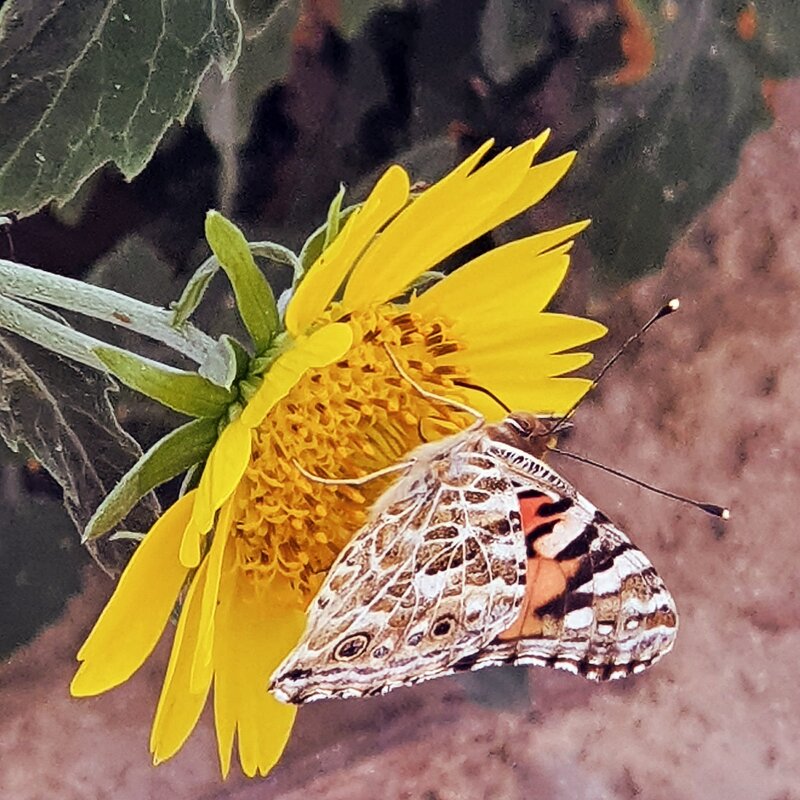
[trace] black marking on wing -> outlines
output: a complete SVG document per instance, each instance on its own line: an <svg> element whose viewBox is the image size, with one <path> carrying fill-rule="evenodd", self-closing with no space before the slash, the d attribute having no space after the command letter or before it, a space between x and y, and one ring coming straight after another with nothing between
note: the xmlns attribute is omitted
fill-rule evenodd
<svg viewBox="0 0 800 800"><path fill-rule="evenodd" d="M612 524L610 519L603 512L596 508L592 521L593 524L602 525Z"/></svg>
<svg viewBox="0 0 800 800"><path fill-rule="evenodd" d="M544 494L546 493L533 489L527 489L517 493L518 498L523 499L533 499L547 496Z"/></svg>
<svg viewBox="0 0 800 800"><path fill-rule="evenodd" d="M537 555L534 546L536 541L540 538L552 532L560 519L553 519L538 525L526 534L525 540L526 544L526 552L528 557L532 558Z"/></svg>
<svg viewBox="0 0 800 800"><path fill-rule="evenodd" d="M596 539L598 531L597 527L592 524L587 524L580 534L569 542L564 548L555 555L555 560L560 561L565 561L584 556L588 554L592 542Z"/></svg>
<svg viewBox="0 0 800 800"><path fill-rule="evenodd" d="M571 592L573 593L560 594L551 600L535 609L534 612L537 616L552 616L560 618L570 611L592 606L594 599L593 593L587 592Z"/></svg>
<svg viewBox="0 0 800 800"><path fill-rule="evenodd" d="M549 517L563 514L567 511L574 505L574 501L568 497L563 497L554 502L542 504L538 510L538 515L544 517Z"/></svg>
<svg viewBox="0 0 800 800"><path fill-rule="evenodd" d="M453 664L452 668L454 672L468 671L472 669L481 658L481 652L477 651L463 657Z"/></svg>
<svg viewBox="0 0 800 800"><path fill-rule="evenodd" d="M627 551L633 549L633 545L628 541L624 541L609 550L598 553L599 559L593 564L595 573L602 572L614 566L614 563L618 556Z"/></svg>

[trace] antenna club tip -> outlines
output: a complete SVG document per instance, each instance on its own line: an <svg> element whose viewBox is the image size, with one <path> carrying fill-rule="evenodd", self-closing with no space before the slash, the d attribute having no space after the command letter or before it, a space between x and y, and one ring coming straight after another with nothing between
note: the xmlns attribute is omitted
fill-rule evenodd
<svg viewBox="0 0 800 800"><path fill-rule="evenodd" d="M730 519L730 510L726 507L708 503L696 503L697 507L706 512L723 520L727 520Z"/></svg>
<svg viewBox="0 0 800 800"><path fill-rule="evenodd" d="M653 319L652 322L662 318L678 310L680 306L680 302L678 298L673 298L663 305Z"/></svg>

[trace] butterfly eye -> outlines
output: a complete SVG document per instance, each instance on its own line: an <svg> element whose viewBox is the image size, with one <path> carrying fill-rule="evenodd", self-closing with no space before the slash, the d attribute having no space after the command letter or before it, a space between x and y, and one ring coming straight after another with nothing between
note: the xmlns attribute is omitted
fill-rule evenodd
<svg viewBox="0 0 800 800"><path fill-rule="evenodd" d="M525 422L519 419L510 416L506 421L508 426L516 430L520 434L525 437L530 436L531 432L532 432L530 426Z"/></svg>
<svg viewBox="0 0 800 800"><path fill-rule="evenodd" d="M361 655L366 649L370 641L369 635L365 633L359 633L350 636L341 641L337 646L334 652L334 657L338 660L345 661L353 659Z"/></svg>
<svg viewBox="0 0 800 800"><path fill-rule="evenodd" d="M452 616L447 615L439 618L435 621L432 627L431 632L434 637L443 637L448 635L451 631L453 627L454 619Z"/></svg>

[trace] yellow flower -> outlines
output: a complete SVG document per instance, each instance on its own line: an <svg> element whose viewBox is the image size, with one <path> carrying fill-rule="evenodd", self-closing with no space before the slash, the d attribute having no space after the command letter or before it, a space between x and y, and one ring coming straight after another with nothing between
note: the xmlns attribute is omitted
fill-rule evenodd
<svg viewBox="0 0 800 800"><path fill-rule="evenodd" d="M342 547L364 522L370 505L388 485L389 477L357 486L331 486L312 481L297 468L325 477L359 477L398 461L425 438L460 429L471 421L467 415L421 397L397 371L389 352L413 379L437 394L464 399L493 419L505 414L491 394L512 408L546 414L564 413L589 386L585 379L561 376L586 364L592 355L571 350L604 334L604 327L592 321L543 311L565 276L573 237L587 224L582 222L511 242L473 260L421 293L408 287L463 246L536 203L556 185L571 164L573 153L531 166L546 139L546 133L477 166L491 145L487 143L438 183L412 199L405 170L390 166L365 202L305 275L286 308L281 349L239 416L222 430L196 486L170 507L142 540L112 597L78 655L81 664L71 686L74 696L98 694L127 680L150 654L183 592L181 610L162 693L155 714L150 744L156 764L175 754L197 723L212 686L221 771L228 774L235 734L243 772L266 774L278 760L291 730L295 709L275 701L266 691L269 675L297 642L304 624L304 610Z"/></svg>

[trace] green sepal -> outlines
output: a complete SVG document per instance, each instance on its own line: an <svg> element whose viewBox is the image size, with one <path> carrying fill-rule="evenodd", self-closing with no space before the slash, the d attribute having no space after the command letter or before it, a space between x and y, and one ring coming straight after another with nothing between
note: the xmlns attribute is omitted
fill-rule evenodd
<svg viewBox="0 0 800 800"><path fill-rule="evenodd" d="M194 372L179 370L126 351L101 346L93 348L93 352L110 373L127 386L176 411L190 416L218 418L235 398L234 392L215 384Z"/></svg>
<svg viewBox="0 0 800 800"><path fill-rule="evenodd" d="M155 488L196 464L206 459L216 441L218 432L216 419L205 418L192 421L174 430L148 450L131 469L121 479L96 510L88 523L82 537L85 542L100 536L124 518L142 497Z"/></svg>
<svg viewBox="0 0 800 800"><path fill-rule="evenodd" d="M215 344L214 349L210 351L206 361L199 365L198 372L201 376L208 379L227 390L232 388L237 379L247 373L251 358L241 343L227 334L222 334Z"/></svg>
<svg viewBox="0 0 800 800"><path fill-rule="evenodd" d="M299 256L303 274L308 270L335 237L327 235L333 217L337 234L351 215L358 209L360 204L350 206L342 210L340 197L342 189L330 204L328 215L328 220L311 234L304 244Z"/></svg>
<svg viewBox="0 0 800 800"><path fill-rule="evenodd" d="M250 250L253 255L266 258L276 263L290 266L293 272L293 276L298 276L302 271L302 266L299 257L290 249L282 245L268 241L254 242L249 243Z"/></svg>
<svg viewBox="0 0 800 800"><path fill-rule="evenodd" d="M144 539L146 534L142 532L121 530L112 534L108 537L110 541L132 541L138 544Z"/></svg>
<svg viewBox="0 0 800 800"><path fill-rule="evenodd" d="M247 241L239 228L216 211L211 210L206 214L205 229L207 241L231 282L240 316L254 344L256 354L265 351L279 325L278 311L273 293L264 275L256 264Z"/></svg>
<svg viewBox="0 0 800 800"><path fill-rule="evenodd" d="M173 314L171 324L177 329L186 322L199 305L212 279L219 269L220 265L216 257L212 256L204 261L197 269L188 281L178 300L171 303L170 308Z"/></svg>
<svg viewBox="0 0 800 800"><path fill-rule="evenodd" d="M327 216L327 220L323 250L327 249L339 233L342 223L341 214L342 204L346 189L344 184L340 183L339 190L330 203Z"/></svg>
<svg viewBox="0 0 800 800"><path fill-rule="evenodd" d="M248 372L252 359L241 343L233 337L223 333L219 340L226 346L230 354L230 358L232 378L229 385L245 376Z"/></svg>

